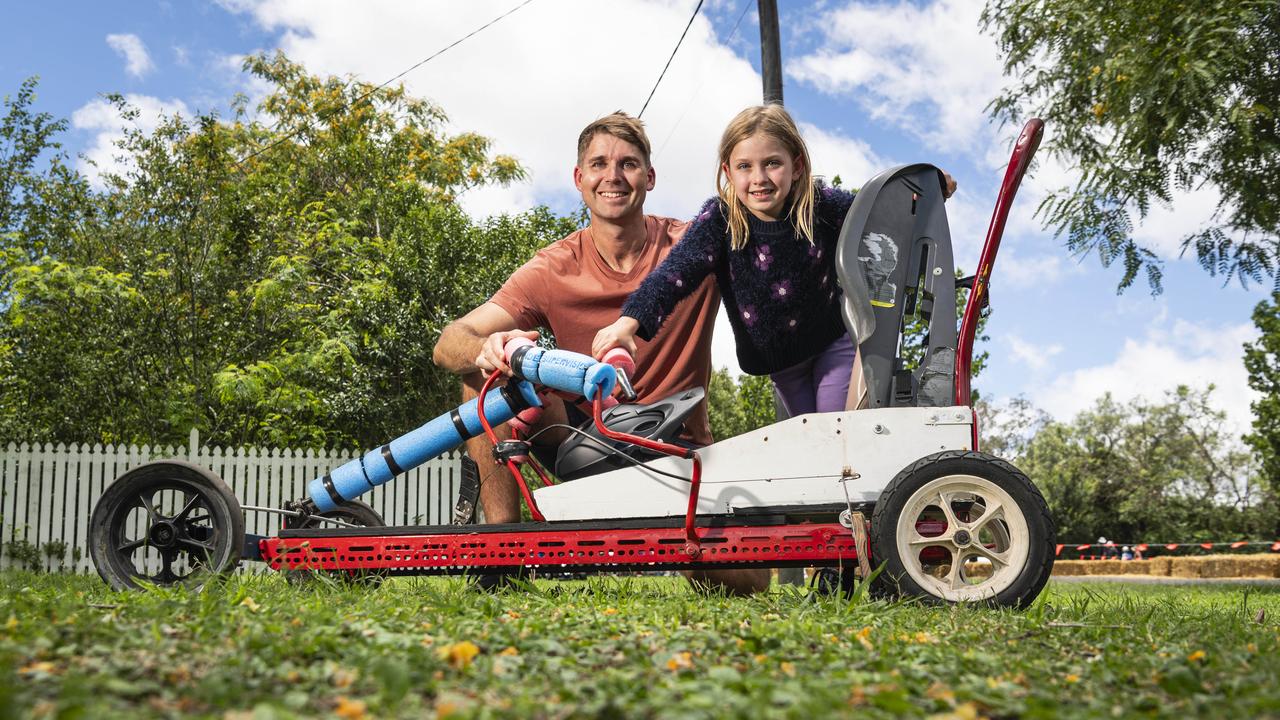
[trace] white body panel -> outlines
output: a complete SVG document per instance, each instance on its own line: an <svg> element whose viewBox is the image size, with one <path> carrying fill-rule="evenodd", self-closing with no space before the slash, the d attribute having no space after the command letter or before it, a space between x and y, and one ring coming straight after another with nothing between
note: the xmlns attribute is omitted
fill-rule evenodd
<svg viewBox="0 0 1280 720"><path fill-rule="evenodd" d="M972 410L967 407L941 408L888 408L805 415L789 419L700 449L703 467L698 513L725 514L736 508L844 503L847 498L839 480L848 472L859 476L846 482L849 500L872 503L897 473L922 457L944 450L966 450L972 447ZM548 521L683 515L687 508L690 483L634 466L539 489L535 493L536 502ZM649 466L689 479L692 461L667 457L650 462Z"/></svg>

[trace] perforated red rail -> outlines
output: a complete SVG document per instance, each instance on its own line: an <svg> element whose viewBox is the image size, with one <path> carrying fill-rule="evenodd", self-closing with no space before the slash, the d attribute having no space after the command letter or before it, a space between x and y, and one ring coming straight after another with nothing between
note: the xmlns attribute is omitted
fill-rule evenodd
<svg viewBox="0 0 1280 720"><path fill-rule="evenodd" d="M805 524L698 528L700 544L691 554L683 527L450 533L269 538L260 541L263 558L273 569L384 570L397 574L447 574L493 570L513 570L519 566L576 570L626 569L636 570L744 566L833 565L857 561L852 532L838 524Z"/></svg>

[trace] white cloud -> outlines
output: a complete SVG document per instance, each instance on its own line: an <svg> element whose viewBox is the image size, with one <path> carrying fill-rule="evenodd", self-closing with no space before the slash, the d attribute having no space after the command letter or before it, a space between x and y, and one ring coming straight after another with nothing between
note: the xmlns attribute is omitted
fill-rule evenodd
<svg viewBox="0 0 1280 720"><path fill-rule="evenodd" d="M1048 367L1053 357L1063 352L1063 345L1055 343L1045 346L1027 341L1016 335L1008 334L1006 340L1014 357L1035 372L1043 371Z"/></svg>
<svg viewBox="0 0 1280 720"><path fill-rule="evenodd" d="M179 114L189 117L193 114L181 100L163 100L150 96L130 94L125 97L127 103L138 111L137 117L131 120L124 119L114 105L104 99L95 99L75 111L70 119L74 128L95 134L93 141L81 154L83 159L79 168L95 186L102 186L102 175L111 174L124 175L128 170L128 165L116 145L124 137L126 126L135 127L146 133L154 131L159 125L163 118Z"/></svg>
<svg viewBox="0 0 1280 720"><path fill-rule="evenodd" d="M570 179L577 134L589 121L618 109L638 113L673 47L657 38L678 38L693 8L692 0L649 2L631 0L609 4L608 13L586 0L530 4L402 78L410 93L440 103L455 127L495 138L495 151L517 156L530 172L526 186L470 192L462 201L469 211L479 214L526 208L534 201L572 203L575 195ZM511 8L507 0L488 0L442 7L394 2L369 2L354 13L348 3L275 0L224 2L223 6L248 12L261 27L281 32L279 48L313 73L353 75L370 82L384 81ZM715 148L724 125L740 109L759 100L760 79L749 63L716 40L710 22L700 16L693 24L644 117L654 148L657 185L646 206L651 212L686 217L714 192Z"/></svg>
<svg viewBox="0 0 1280 720"><path fill-rule="evenodd" d="M831 179L838 174L846 186L860 184L893 163L882 158L872 151L866 142L826 130L807 122L799 122L799 126L809 151L815 174Z"/></svg>
<svg viewBox="0 0 1280 720"><path fill-rule="evenodd" d="M923 139L935 151L959 152L983 149L992 134L983 110L1002 85L1001 65L994 41L980 32L978 21L983 4L969 0L943 0L926 5L853 3L826 13L820 22L826 39L817 50L786 63L786 75L832 96L853 96L871 116Z"/></svg>
<svg viewBox="0 0 1280 720"><path fill-rule="evenodd" d="M1144 337L1127 339L1119 352L1111 361L1065 373L1052 382L1031 391L1029 395L1033 402L1062 421L1089 407L1106 391L1123 402L1140 396L1150 400L1160 400L1165 392L1181 384L1202 389L1211 383L1216 387L1213 397L1215 406L1225 411L1231 428L1237 433L1248 432L1252 419L1250 403L1258 397L1248 386L1242 359L1242 344L1257 337L1257 330L1250 324L1219 326L1192 323L1159 315L1147 327Z"/></svg>
<svg viewBox="0 0 1280 720"><path fill-rule="evenodd" d="M154 65L144 43L136 34L107 34L106 43L126 61L126 73L136 78L140 78L155 69Z"/></svg>

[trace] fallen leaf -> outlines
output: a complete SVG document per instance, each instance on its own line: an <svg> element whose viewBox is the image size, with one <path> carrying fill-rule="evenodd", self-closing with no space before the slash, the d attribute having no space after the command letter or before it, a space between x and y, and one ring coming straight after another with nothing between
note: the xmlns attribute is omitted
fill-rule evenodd
<svg viewBox="0 0 1280 720"><path fill-rule="evenodd" d="M337 716L346 720L362 720L366 717L367 711L367 707L365 702L360 700L353 700L349 699L344 696L340 696L337 700L337 705L334 711Z"/></svg>
<svg viewBox="0 0 1280 720"><path fill-rule="evenodd" d="M503 650L498 654L501 656L514 656L519 655L518 651L514 646L509 646Z"/></svg>
<svg viewBox="0 0 1280 720"><path fill-rule="evenodd" d="M252 612L259 612L260 606L252 597L246 596L238 605L246 607Z"/></svg>
<svg viewBox="0 0 1280 720"><path fill-rule="evenodd" d="M22 675L38 674L55 674L57 669L54 663L46 661L37 661L20 668L18 672Z"/></svg>
<svg viewBox="0 0 1280 720"><path fill-rule="evenodd" d="M334 687L339 688L346 688L353 684L356 678L355 673L344 669L335 669L331 675L331 681Z"/></svg>
<svg viewBox="0 0 1280 720"><path fill-rule="evenodd" d="M935 681L925 692L925 696L931 699L938 700L954 705L955 696L954 691L940 681Z"/></svg>
<svg viewBox="0 0 1280 720"><path fill-rule="evenodd" d="M684 669L688 669L692 667L691 652L678 652L669 659L666 665L669 670L674 671L678 671Z"/></svg>
<svg viewBox="0 0 1280 720"><path fill-rule="evenodd" d="M783 673L790 677L794 677L796 673L795 667L793 663L784 661L780 663L780 668Z"/></svg>

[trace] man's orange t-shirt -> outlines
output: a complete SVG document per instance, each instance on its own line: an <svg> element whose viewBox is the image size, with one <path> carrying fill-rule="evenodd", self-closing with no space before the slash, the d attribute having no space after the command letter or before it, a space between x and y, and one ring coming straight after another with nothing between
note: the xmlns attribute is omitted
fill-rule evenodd
<svg viewBox="0 0 1280 720"><path fill-rule="evenodd" d="M588 354L597 331L617 320L624 302L650 272L657 268L684 233L689 224L669 218L646 216L647 239L645 248L629 272L621 274L607 265L592 241L589 229L580 230L545 248L513 274L490 301L508 311L519 329L550 328L558 348ZM694 293L679 304L651 342L637 339L636 370L632 379L640 403L649 403L694 387L708 387L711 364L711 338L720 297L712 276L708 277ZM712 441L705 400L686 421L686 429L692 441L706 445Z"/></svg>

